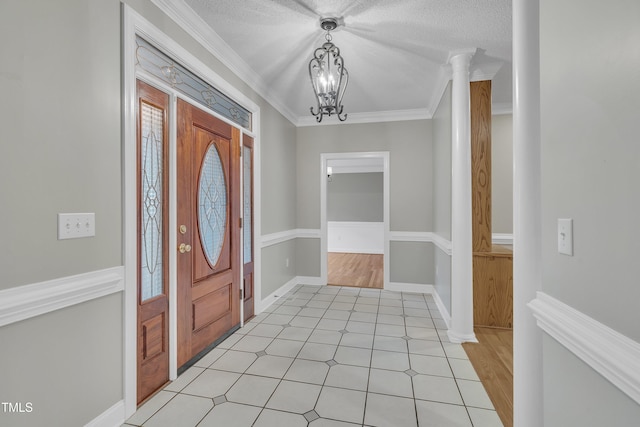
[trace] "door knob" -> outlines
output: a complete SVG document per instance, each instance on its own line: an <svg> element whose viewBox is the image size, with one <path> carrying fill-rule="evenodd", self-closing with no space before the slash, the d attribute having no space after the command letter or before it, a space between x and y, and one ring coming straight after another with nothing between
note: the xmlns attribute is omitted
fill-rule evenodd
<svg viewBox="0 0 640 427"><path fill-rule="evenodd" d="M192 248L191 245L190 245L183 243L181 244L180 244L178 249L180 253L190 252Z"/></svg>

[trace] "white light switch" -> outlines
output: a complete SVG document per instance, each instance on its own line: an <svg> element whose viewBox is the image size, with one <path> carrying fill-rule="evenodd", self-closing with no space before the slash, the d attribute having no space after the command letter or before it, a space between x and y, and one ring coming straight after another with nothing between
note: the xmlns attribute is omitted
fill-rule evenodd
<svg viewBox="0 0 640 427"><path fill-rule="evenodd" d="M58 213L58 239L60 240L95 236L95 213Z"/></svg>
<svg viewBox="0 0 640 427"><path fill-rule="evenodd" d="M565 255L573 256L573 246L572 219L558 219L558 252Z"/></svg>

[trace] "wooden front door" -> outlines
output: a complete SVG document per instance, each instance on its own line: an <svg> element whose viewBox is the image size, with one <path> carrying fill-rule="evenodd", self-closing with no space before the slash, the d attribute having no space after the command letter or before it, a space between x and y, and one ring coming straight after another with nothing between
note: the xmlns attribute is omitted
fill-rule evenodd
<svg viewBox="0 0 640 427"><path fill-rule="evenodd" d="M254 261L253 242L254 240L253 231L253 155L254 139L244 134L243 139L243 151L242 155L243 167L243 259L244 317L245 321L254 316Z"/></svg>
<svg viewBox="0 0 640 427"><path fill-rule="evenodd" d="M168 163L167 159L168 131L167 123L169 99L168 95L142 82L137 81L137 101L136 106L137 128L137 314L137 403L141 402L169 381L169 359L168 336L169 314L168 283L168 247L167 243L168 229Z"/></svg>
<svg viewBox="0 0 640 427"><path fill-rule="evenodd" d="M178 367L182 367L212 345L240 322L240 202L241 189L239 184L240 130L179 99L177 106L177 225L178 229L177 278L177 319Z"/></svg>

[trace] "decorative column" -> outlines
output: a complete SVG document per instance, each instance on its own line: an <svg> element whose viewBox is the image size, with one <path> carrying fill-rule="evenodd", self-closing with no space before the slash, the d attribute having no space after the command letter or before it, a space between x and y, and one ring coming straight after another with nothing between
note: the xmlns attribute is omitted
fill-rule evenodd
<svg viewBox="0 0 640 427"><path fill-rule="evenodd" d="M453 71L452 98L452 221L451 225L452 243L451 274L451 323L448 335L451 342L477 342L473 329L473 297L472 218L471 161L470 92L469 65L477 49L468 49L451 53L448 61L452 66Z"/></svg>
<svg viewBox="0 0 640 427"><path fill-rule="evenodd" d="M543 426L542 345L542 334L527 304L536 298L536 292L541 289L542 278L541 273L541 150L540 127L540 89L539 0L514 0L513 5L513 157L514 166L513 189L514 275L513 286L514 324L513 329L514 357L514 425L521 427Z"/></svg>

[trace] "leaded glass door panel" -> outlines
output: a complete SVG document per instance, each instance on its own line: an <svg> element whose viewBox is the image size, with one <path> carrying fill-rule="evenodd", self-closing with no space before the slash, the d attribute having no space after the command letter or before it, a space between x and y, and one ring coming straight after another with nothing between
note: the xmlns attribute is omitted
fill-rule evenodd
<svg viewBox="0 0 640 427"><path fill-rule="evenodd" d="M137 125L137 219L137 272L138 294L137 327L137 403L141 402L166 383L169 379L168 323L169 317L167 242L168 221L167 210L167 196L168 192L167 165L168 127L167 123L169 99L168 95L140 81L137 81L137 103L136 107Z"/></svg>
<svg viewBox="0 0 640 427"><path fill-rule="evenodd" d="M235 128L186 102L179 100L177 107L178 120L177 139L177 200L178 250L177 258L178 300L178 366L182 367L204 350L213 345L240 322L239 307L240 255L240 184L239 169L240 132Z"/></svg>
<svg viewBox="0 0 640 427"><path fill-rule="evenodd" d="M242 158L243 168L243 227L242 231L243 237L243 261L244 319L245 321L254 316L254 272L253 233L253 157L254 138L244 135L243 138Z"/></svg>

